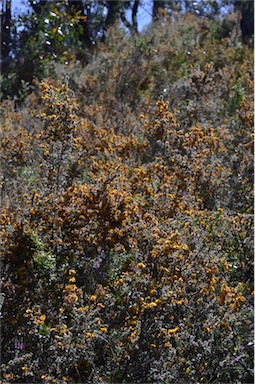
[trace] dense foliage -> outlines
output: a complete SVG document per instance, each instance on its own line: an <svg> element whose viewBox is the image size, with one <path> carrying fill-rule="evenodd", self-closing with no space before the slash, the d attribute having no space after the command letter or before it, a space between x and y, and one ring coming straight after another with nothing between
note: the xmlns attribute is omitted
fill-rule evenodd
<svg viewBox="0 0 255 384"><path fill-rule="evenodd" d="M222 25L189 15L176 15L172 19L164 13L161 18L140 35L127 37L121 29L109 29L105 42L97 46L89 63L83 66L74 59L69 64L51 63L54 68L53 75L34 85L35 89L19 107L10 100L2 101L1 160L1 192L2 286L2 379L9 383L212 383L253 383L253 58L253 50L241 42L238 23L235 15L229 15Z"/></svg>

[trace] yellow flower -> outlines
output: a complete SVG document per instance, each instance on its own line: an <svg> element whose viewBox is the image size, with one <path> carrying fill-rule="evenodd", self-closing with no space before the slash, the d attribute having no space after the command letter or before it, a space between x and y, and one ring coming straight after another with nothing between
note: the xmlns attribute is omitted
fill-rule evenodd
<svg viewBox="0 0 255 384"><path fill-rule="evenodd" d="M97 297L96 295L91 295L87 298L89 298L89 300L93 302L96 301Z"/></svg>
<svg viewBox="0 0 255 384"><path fill-rule="evenodd" d="M170 329L167 331L168 335L169 336L170 336L178 332L180 329L179 327L174 327L176 328Z"/></svg>
<svg viewBox="0 0 255 384"><path fill-rule="evenodd" d="M85 332L85 336L87 340L93 339L95 337L94 333L89 332Z"/></svg>
<svg viewBox="0 0 255 384"><path fill-rule="evenodd" d="M135 332L131 332L131 334L127 337L128 341L133 341L136 337L136 333Z"/></svg>
<svg viewBox="0 0 255 384"><path fill-rule="evenodd" d="M75 284L70 284L66 285L64 290L62 291L65 292L75 292L77 288Z"/></svg>
<svg viewBox="0 0 255 384"><path fill-rule="evenodd" d="M46 317L45 313L44 315L43 313L40 317L41 322L42 321L45 321Z"/></svg>
<svg viewBox="0 0 255 384"><path fill-rule="evenodd" d="M181 299L182 300L177 300L173 299L173 301L176 305L181 306L183 304L183 300Z"/></svg>
<svg viewBox="0 0 255 384"><path fill-rule="evenodd" d="M74 302L78 301L78 296L74 293L69 293L68 296L65 297L65 302L66 304L70 304Z"/></svg>
<svg viewBox="0 0 255 384"><path fill-rule="evenodd" d="M79 312L81 312L85 310L87 308L83 307L80 307L76 310Z"/></svg>
<svg viewBox="0 0 255 384"><path fill-rule="evenodd" d="M154 296L156 292L156 290L154 289L150 289L149 294L151 295L149 296Z"/></svg>

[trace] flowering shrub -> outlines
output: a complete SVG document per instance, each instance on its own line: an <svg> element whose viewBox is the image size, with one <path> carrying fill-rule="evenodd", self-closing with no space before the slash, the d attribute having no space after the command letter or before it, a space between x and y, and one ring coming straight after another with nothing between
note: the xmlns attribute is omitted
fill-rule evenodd
<svg viewBox="0 0 255 384"><path fill-rule="evenodd" d="M173 38L160 24L136 41L132 39L123 41L122 34L98 50L95 61L99 66L82 68L70 66L70 83L57 78L44 80L38 89L18 111L7 101L3 102L1 141L1 185L2 291L4 295L2 334L4 346L1 371L3 380L9 382L54 383L215 382L253 382L252 363L253 278L252 225L252 112L253 104L251 70L251 52L246 47L229 40L218 41L200 21L190 17L184 29L179 19L171 27ZM163 74L162 80L172 94L153 92ZM181 57L181 49L185 45L194 52ZM206 54L195 60L195 52L203 52L207 48ZM149 49L146 44L149 35L154 38ZM143 54L137 63L135 59L140 48ZM156 72L157 60L162 64ZM235 53L240 58L234 63Z"/></svg>

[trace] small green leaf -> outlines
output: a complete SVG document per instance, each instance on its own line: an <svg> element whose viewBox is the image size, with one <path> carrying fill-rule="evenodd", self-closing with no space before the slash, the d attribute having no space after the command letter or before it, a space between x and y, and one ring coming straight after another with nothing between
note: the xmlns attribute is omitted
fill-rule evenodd
<svg viewBox="0 0 255 384"><path fill-rule="evenodd" d="M42 323L40 326L40 328L39 333L44 336L47 336L49 332L48 328L45 323Z"/></svg>

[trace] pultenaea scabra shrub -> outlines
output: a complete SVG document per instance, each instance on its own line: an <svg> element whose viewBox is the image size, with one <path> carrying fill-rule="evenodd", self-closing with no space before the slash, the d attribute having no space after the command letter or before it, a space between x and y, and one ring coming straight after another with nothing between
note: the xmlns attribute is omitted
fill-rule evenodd
<svg viewBox="0 0 255 384"><path fill-rule="evenodd" d="M93 65L82 66L72 63L69 68L69 81L62 81L63 67L56 67L57 77L45 80L18 111L8 100L2 104L1 157L1 195L2 289L4 299L2 333L4 348L1 371L4 380L10 382L80 383L199 382L252 382L253 255L252 248L252 215L253 101L250 51L233 37L218 40L205 22L192 17L183 20L180 15L169 29L161 27L170 21L163 20L138 38L126 38L112 31L110 41L98 48Z"/></svg>

